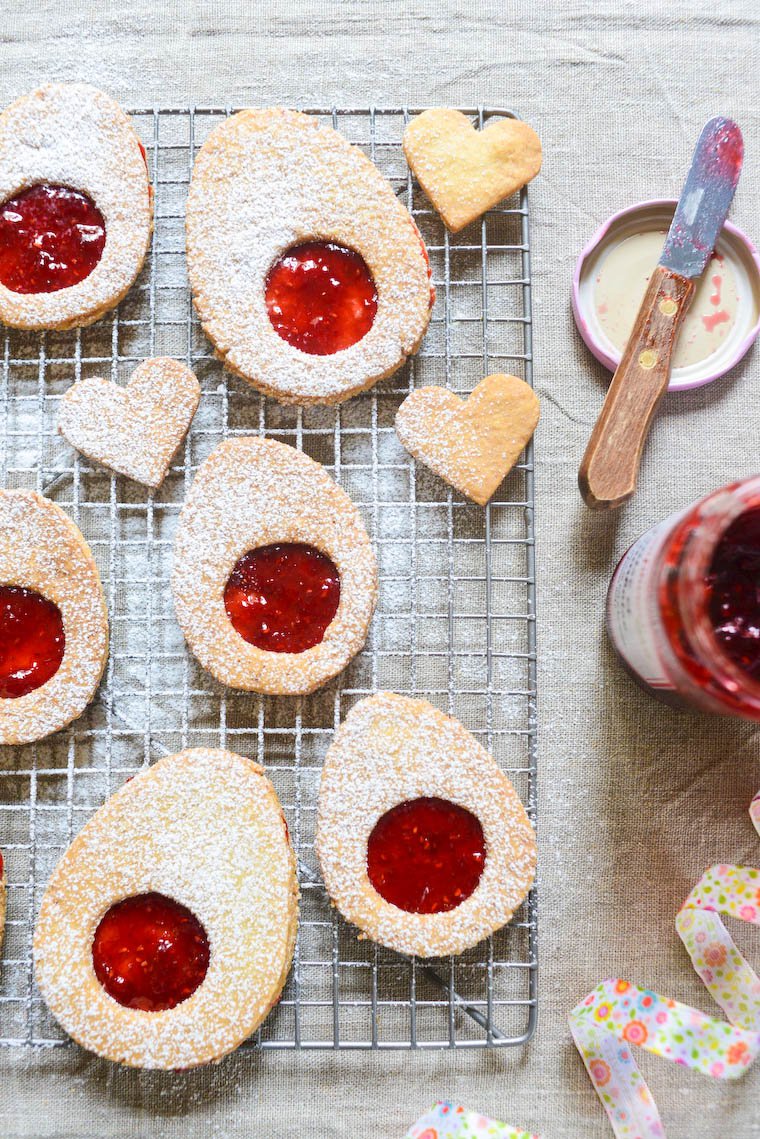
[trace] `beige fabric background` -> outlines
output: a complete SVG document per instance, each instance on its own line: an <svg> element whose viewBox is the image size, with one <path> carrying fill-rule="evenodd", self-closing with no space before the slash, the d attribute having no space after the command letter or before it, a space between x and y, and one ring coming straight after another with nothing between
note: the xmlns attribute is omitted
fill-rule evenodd
<svg viewBox="0 0 760 1139"><path fill-rule="evenodd" d="M540 1020L533 1044L515 1052L438 1054L238 1055L214 1070L172 1075L123 1072L73 1050L31 1056L0 1054L0 1134L8 1139L157 1139L165 1137L398 1137L434 1098L447 1095L552 1139L607 1136L608 1125L566 1031L566 1011L603 976L620 974L716 1013L674 934L674 912L704 867L715 860L759 862L760 842L746 815L751 795L760 785L759 732L751 726L670 712L636 691L612 658L601 631L603 593L617 555L650 523L729 479L757 471L759 353L707 391L670 397L653 430L636 501L613 518L590 517L577 496L574 474L603 391L604 374L579 343L569 311L569 286L574 257L606 214L637 199L677 194L695 138L706 117L719 111L738 117L746 137L746 165L732 217L758 239L760 232L760 106L757 95L760 13L756 0L573 0L542 2L282 0L276 5L236 3L40 0L30 5L3 5L0 82L1 103L44 80L81 78L103 86L126 104L181 102L493 103L511 105L541 132L546 165L534 188L535 357L544 416L537 436L541 758L541 839ZM760 1066L740 1084L724 1086L644 1056L643 1063L671 1137L760 1136Z"/></svg>

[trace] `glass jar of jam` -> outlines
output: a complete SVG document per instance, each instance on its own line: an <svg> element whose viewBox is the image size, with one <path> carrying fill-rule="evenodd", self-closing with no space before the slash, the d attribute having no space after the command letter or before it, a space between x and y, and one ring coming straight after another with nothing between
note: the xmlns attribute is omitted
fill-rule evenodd
<svg viewBox="0 0 760 1139"><path fill-rule="evenodd" d="M760 474L724 487L646 531L627 551L616 568L608 592L606 618L609 637L628 671L645 690L670 704L760 721Z"/></svg>

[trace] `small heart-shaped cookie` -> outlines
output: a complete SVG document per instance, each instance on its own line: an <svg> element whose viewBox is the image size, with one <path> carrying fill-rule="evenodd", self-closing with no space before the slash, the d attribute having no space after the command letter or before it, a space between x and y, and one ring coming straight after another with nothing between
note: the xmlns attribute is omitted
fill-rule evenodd
<svg viewBox="0 0 760 1139"><path fill-rule="evenodd" d="M435 386L425 387L412 392L401 405L396 416L395 426L399 439L408 451L461 493L482 506L487 503L532 436L539 418L539 401L531 387L515 376L494 374L482 379L465 402L448 389Z"/></svg>
<svg viewBox="0 0 760 1139"><path fill-rule="evenodd" d="M200 386L193 372L172 358L154 358L140 364L125 387L99 378L86 378L75 383L65 394L62 400L58 429L73 447L88 457L153 489L161 485L172 460L187 433L200 400Z"/></svg>
<svg viewBox="0 0 760 1139"><path fill-rule="evenodd" d="M428 109L412 121L404 131L403 148L408 163L421 185L450 230L456 232L534 178L541 168L542 152L540 140L532 128L520 120L509 118L495 118L478 132L467 117L456 109Z"/></svg>

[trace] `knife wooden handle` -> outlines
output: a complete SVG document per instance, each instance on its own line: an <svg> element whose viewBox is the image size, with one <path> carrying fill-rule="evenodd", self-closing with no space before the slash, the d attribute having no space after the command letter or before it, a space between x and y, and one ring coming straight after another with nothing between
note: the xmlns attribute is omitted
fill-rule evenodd
<svg viewBox="0 0 760 1139"><path fill-rule="evenodd" d="M616 508L634 493L641 455L654 412L668 385L672 356L678 332L695 290L695 281L658 265L652 275L623 355L614 375L579 469L578 481L582 496L589 508L601 510Z"/></svg>

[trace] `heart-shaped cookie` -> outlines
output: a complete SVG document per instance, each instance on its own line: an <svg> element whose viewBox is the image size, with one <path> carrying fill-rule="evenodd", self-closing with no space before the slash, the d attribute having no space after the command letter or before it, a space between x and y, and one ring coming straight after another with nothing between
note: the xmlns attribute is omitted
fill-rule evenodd
<svg viewBox="0 0 760 1139"><path fill-rule="evenodd" d="M200 400L200 386L193 372L172 358L154 358L140 364L125 387L99 378L86 378L75 383L62 398L58 429L73 447L88 457L153 489L161 485L172 460L187 433Z"/></svg>
<svg viewBox="0 0 760 1139"><path fill-rule="evenodd" d="M457 110L441 108L427 110L410 122L404 133L403 148L408 163L421 185L450 230L456 232L534 178L541 168L542 152L540 140L532 128L520 120L508 118L495 118L478 132L467 117Z"/></svg>
<svg viewBox="0 0 760 1139"><path fill-rule="evenodd" d="M404 400L397 413L395 424L398 437L407 450L457 490L480 505L487 503L532 436L539 418L539 401L531 387L516 376L494 374L482 379L465 402L448 389L432 386L415 390Z"/></svg>

